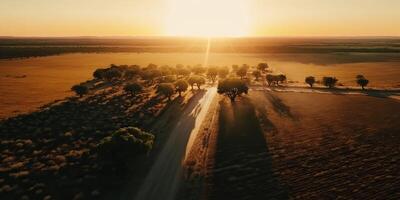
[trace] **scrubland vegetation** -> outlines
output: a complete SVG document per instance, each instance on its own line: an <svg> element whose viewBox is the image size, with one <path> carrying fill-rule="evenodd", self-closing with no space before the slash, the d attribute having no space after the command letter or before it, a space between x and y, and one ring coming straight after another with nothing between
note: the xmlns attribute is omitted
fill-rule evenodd
<svg viewBox="0 0 400 200"><path fill-rule="evenodd" d="M174 66L150 64L144 67L136 65L112 65L108 67L96 69L93 73L93 79L73 86L71 90L76 93L77 97L71 97L63 101L50 104L35 112L7 119L0 122L1 151L0 178L0 199L9 199L15 197L23 199L43 199L59 198L76 199L95 198L104 193L117 189L129 175L130 168L134 168L138 158L143 158L150 152L157 137L154 133L148 132L157 118L174 98L180 98L185 95L203 89L206 84L213 87L217 82L218 93L226 96L233 102L242 95L247 94L251 85L260 85L272 87L281 87L287 80L286 74L274 74L267 63L261 63L256 66L243 65L221 66L204 66L200 65L188 66L181 64ZM339 81L334 77L324 77L319 82L312 76L307 76L304 81L312 87L319 83L329 88L333 88ZM364 76L358 75L355 80L363 89L369 82Z"/></svg>

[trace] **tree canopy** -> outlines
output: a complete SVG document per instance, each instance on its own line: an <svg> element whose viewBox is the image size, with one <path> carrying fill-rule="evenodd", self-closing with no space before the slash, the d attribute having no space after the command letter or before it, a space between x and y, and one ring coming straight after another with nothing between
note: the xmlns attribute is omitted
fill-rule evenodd
<svg viewBox="0 0 400 200"><path fill-rule="evenodd" d="M246 83L242 80L234 78L230 78L219 82L218 87L218 93L221 94L228 96L232 102L235 101L236 97L244 93L247 94L248 92L248 87Z"/></svg>

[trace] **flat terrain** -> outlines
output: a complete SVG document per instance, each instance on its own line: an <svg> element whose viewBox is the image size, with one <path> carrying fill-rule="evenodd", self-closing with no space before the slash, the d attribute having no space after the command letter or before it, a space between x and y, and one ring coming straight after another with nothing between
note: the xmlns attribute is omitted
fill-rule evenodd
<svg viewBox="0 0 400 200"><path fill-rule="evenodd" d="M0 60L0 119L36 110L40 106L71 95L70 89L72 85L91 79L93 71L97 68L108 66L112 63L117 64L138 64L145 67L150 63L173 66L177 64L192 65L204 63L205 53L101 53L93 54L67 54L55 56L22 59ZM302 84L305 76L313 75L318 79L324 76L336 76L344 86L355 86L354 77L358 74L364 74L370 81L369 87L399 87L400 81L400 55L387 53L381 54L364 54L360 55L346 54L248 54L226 53L211 53L207 62L211 65L223 66L240 65L245 63L254 66L261 62L268 62L273 71L287 74L288 80Z"/></svg>
<svg viewBox="0 0 400 200"><path fill-rule="evenodd" d="M400 199L400 172L399 168L400 156L399 142L400 122L400 105L398 101L390 99L352 95L312 94L296 93L282 93L262 91L250 91L249 95L241 98L235 103L231 103L225 99L220 100L220 109L218 121L219 126L214 147L214 154L209 156L209 165L205 179L205 199L324 199Z"/></svg>

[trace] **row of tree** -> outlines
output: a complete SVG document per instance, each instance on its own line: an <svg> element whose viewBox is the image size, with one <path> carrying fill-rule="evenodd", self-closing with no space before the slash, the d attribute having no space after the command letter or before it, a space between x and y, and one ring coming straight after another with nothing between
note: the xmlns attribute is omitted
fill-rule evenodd
<svg viewBox="0 0 400 200"><path fill-rule="evenodd" d="M339 80L335 77L323 77L321 81L322 84L330 88L334 87L338 81ZM368 85L369 81L370 80L366 79L363 75L357 75L356 78L356 83L364 90L367 85ZM305 82L311 86L309 87L313 87L313 85L317 82L314 76L309 76L305 78Z"/></svg>

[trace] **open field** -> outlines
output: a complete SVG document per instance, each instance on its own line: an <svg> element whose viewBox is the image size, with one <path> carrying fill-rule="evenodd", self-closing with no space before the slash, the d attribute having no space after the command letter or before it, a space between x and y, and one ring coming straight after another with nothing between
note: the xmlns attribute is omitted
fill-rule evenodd
<svg viewBox="0 0 400 200"><path fill-rule="evenodd" d="M22 59L0 60L0 114L0 118L33 111L38 107L58 99L71 95L70 89L73 84L85 81L91 77L94 69L111 64L138 64L145 67L150 63L174 66L179 63L190 65L200 64L204 63L205 55L201 53L102 53L100 54L68 54L56 56ZM304 83L304 77L310 75L320 78L325 75L336 76L343 85L350 86L355 86L354 77L358 74L364 74L370 81L370 87L399 87L400 81L400 62L394 61L399 58L398 54L384 54L380 56L376 54L364 54L355 56L353 60L349 59L349 55L305 54L241 54L211 53L208 61L209 65L228 66L235 64L243 64L256 65L260 62L267 61L273 70L287 74L288 80L300 83ZM369 62L363 63L358 60L369 58ZM381 60L383 55L388 61Z"/></svg>
<svg viewBox="0 0 400 200"><path fill-rule="evenodd" d="M205 179L205 199L270 199L363 199L367 198L380 199L398 199L400 196L398 163L400 158L400 152L398 148L400 115L400 104L394 100L372 97L344 95L284 93L261 91L250 91L249 96L245 96L233 104L225 99L221 99L216 140L214 147L214 155L209 156L209 166Z"/></svg>

